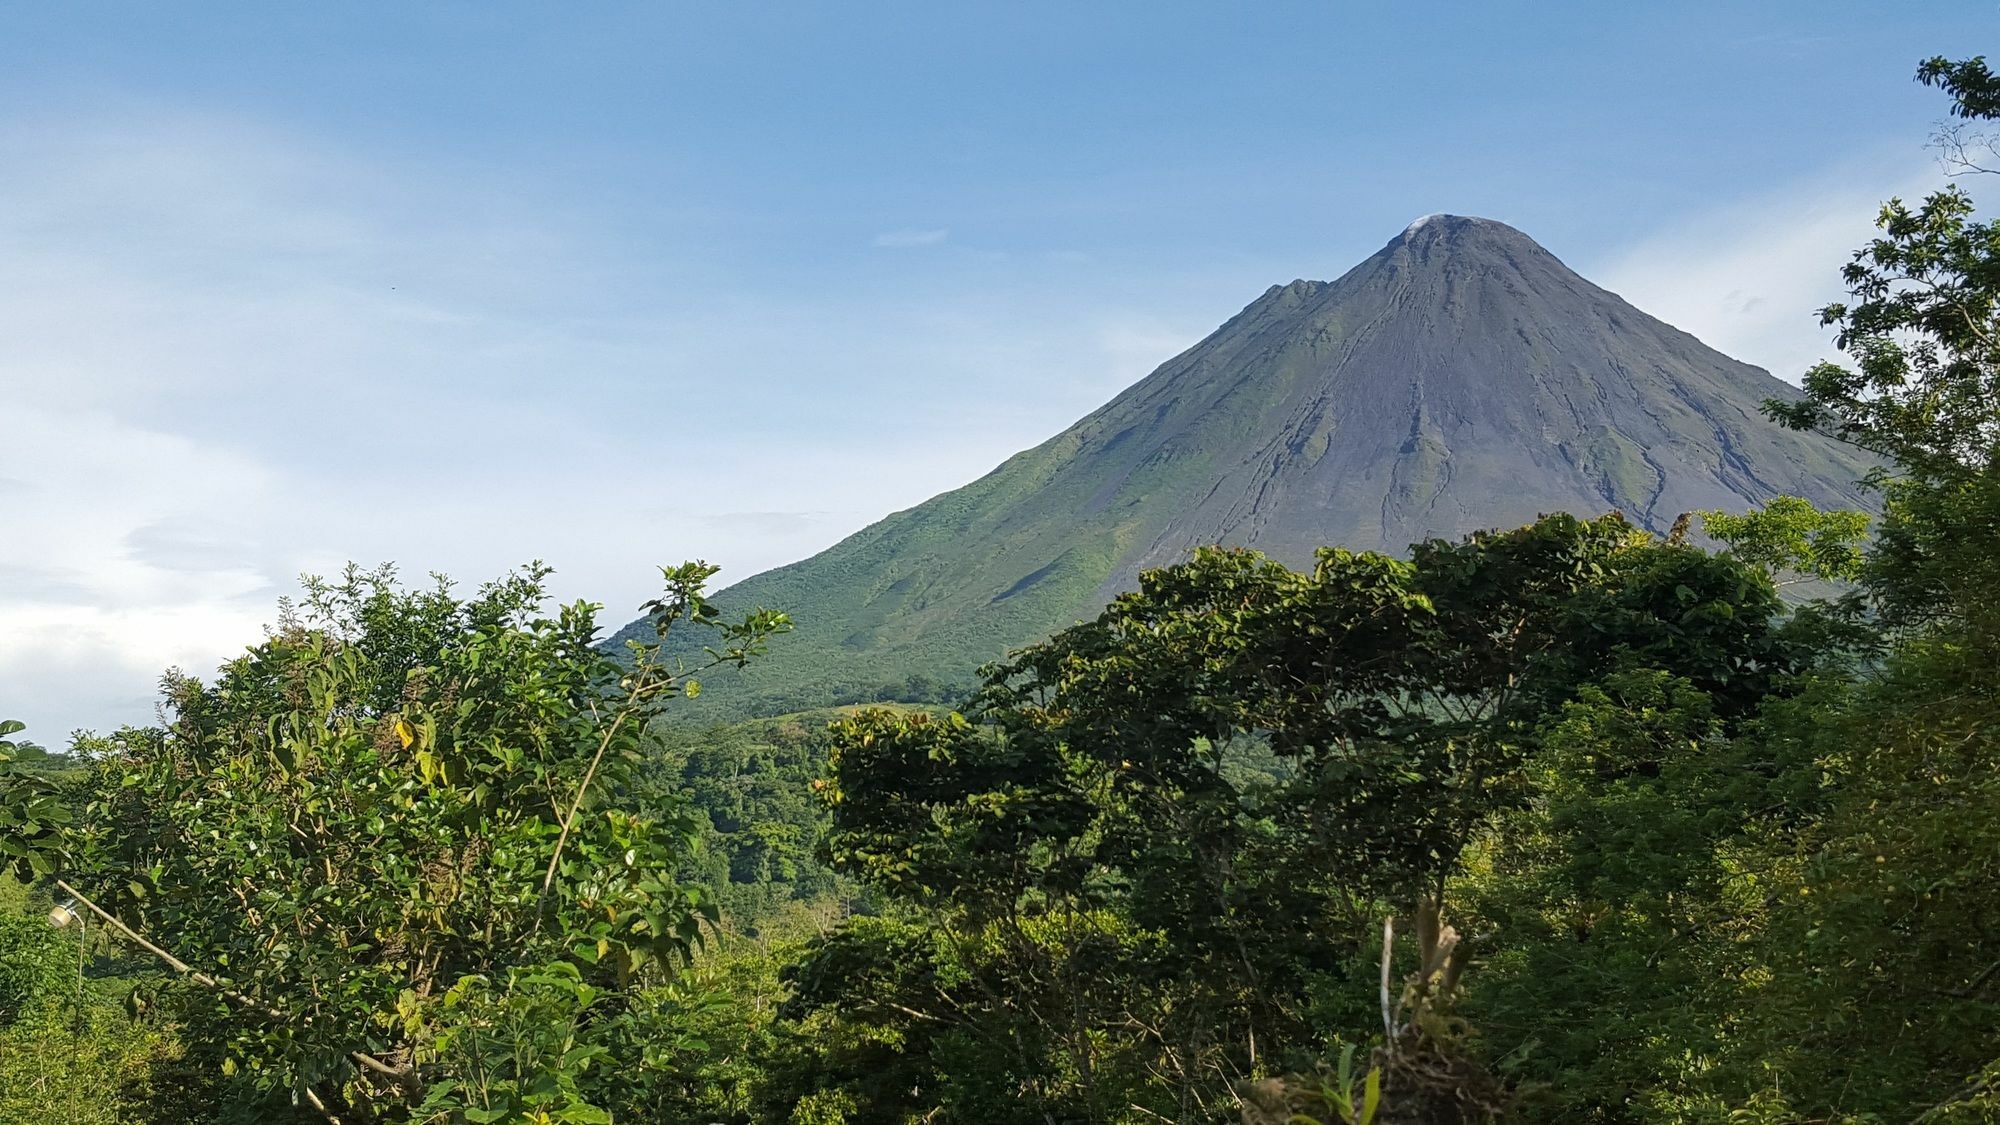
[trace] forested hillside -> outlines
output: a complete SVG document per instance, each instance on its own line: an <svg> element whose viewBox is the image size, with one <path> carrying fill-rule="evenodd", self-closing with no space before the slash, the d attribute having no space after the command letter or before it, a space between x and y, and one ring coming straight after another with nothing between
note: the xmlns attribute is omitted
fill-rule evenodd
<svg viewBox="0 0 2000 1125"><path fill-rule="evenodd" d="M861 891L857 884L833 874L822 852L827 813L813 786L824 776L829 727L842 713L828 709L718 725L667 723L656 728L646 759L647 802L684 801L701 826L702 842L689 856L683 875L713 892L724 914L739 925L753 926L760 920L782 914L787 904L851 900Z"/></svg>
<svg viewBox="0 0 2000 1125"><path fill-rule="evenodd" d="M2000 393L2000 229L1959 188L1892 203L1842 273L1850 297L1823 312L1844 354L1763 407L1778 426L1850 449L1830 464L1868 464L1879 517L1781 495L1667 519L1556 513L1422 539L1398 554L1327 543L1304 559L1211 545L1147 570L1088 619L1018 649L952 703L797 714L719 729L685 718L716 673L759 663L794 639L782 606L730 614L706 591L714 567L675 566L615 654L592 604L552 605L539 566L462 593L361 569L310 582L265 636L207 680L169 673L155 724L81 736L57 755L0 728L0 1123L710 1123L816 1125L1301 1125L1496 1122L1975 1123L2000 1114ZM2000 119L2000 80L1983 61L1936 58L1918 72L1972 126Z"/></svg>

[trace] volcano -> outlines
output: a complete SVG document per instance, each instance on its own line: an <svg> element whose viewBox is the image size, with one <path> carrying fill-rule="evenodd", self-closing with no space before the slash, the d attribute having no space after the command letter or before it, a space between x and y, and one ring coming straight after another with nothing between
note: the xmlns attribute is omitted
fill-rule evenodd
<svg viewBox="0 0 2000 1125"><path fill-rule="evenodd" d="M1250 546L1299 567L1323 544L1401 553L1416 541L1526 523L1547 512L1622 512L1638 526L1664 532L1683 511L1746 508L1785 494L1828 507L1874 507L1857 483L1872 464L1864 455L1816 435L1783 430L1760 415L1763 400L1796 398L1796 388L1724 355L1584 279L1523 233L1494 220L1438 214L1422 218L1336 281L1275 285L1206 338L1067 429L969 484L886 518L813 557L738 582L716 598L725 609L765 606L790 612L797 632L774 643L769 660L711 682L703 698L729 714L768 713L870 698L920 698L929 686L968 682L977 666L1096 612L1146 568L1174 563L1204 543Z"/></svg>

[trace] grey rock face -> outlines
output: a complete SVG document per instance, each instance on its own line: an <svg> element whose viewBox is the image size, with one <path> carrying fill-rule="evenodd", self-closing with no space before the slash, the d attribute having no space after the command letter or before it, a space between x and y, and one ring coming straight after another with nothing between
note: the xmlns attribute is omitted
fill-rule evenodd
<svg viewBox="0 0 2000 1125"><path fill-rule="evenodd" d="M1396 552L1419 540L1526 522L1547 511L1623 511L1642 527L1663 532L1679 513L1700 508L1743 508L1786 493L1846 508L1871 503L1854 483L1867 469L1866 459L1815 437L1779 430L1758 413L1764 398L1796 396L1796 390L1759 369L1728 358L1586 281L1525 235L1497 221L1428 215L1337 281L1275 287L1218 331L1078 425L1086 431L1160 447L1196 447L1219 453L1212 487L1189 508L1169 515L1145 546L1123 561L1112 585L1207 542L1241 542L1297 564L1324 543Z"/></svg>

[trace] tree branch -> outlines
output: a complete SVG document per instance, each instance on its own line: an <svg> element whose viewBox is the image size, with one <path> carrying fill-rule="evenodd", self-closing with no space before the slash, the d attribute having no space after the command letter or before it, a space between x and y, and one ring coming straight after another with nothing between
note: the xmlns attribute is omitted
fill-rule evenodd
<svg viewBox="0 0 2000 1125"><path fill-rule="evenodd" d="M283 1013L268 1004L228 987L212 976L198 970L168 951L148 940L119 918L105 910L65 881L57 878L55 885L122 935L191 981L216 991L231 1001L274 1019L285 1020ZM371 1055L358 1051L350 1051L347 1056L358 1065L389 1078L400 1088L413 1095L422 1091L421 1080L410 1070L393 1066Z"/></svg>

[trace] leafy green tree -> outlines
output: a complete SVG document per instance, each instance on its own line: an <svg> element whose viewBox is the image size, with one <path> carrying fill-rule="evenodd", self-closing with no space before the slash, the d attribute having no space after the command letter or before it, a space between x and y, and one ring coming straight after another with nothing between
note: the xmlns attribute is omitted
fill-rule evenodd
<svg viewBox="0 0 2000 1125"><path fill-rule="evenodd" d="M1916 207L1891 199L1877 218L1881 235L1857 252L1842 274L1851 296L1821 311L1851 363L1822 363L1805 374L1803 399L1766 404L1770 415L1793 428L1818 429L1884 456L1892 463L1876 475L1888 501L1883 524L1868 566L1869 584L1891 623L1917 626L1953 618L1982 617L1981 629L1991 634L1995 607L1989 591L2000 587L2000 559L1990 547L2000 536L2000 469L1994 460L2000 429L2000 225L1979 221L1972 198L1955 186L1929 196ZM2000 110L1993 76L1980 58L1953 63L1939 57L1923 64L1918 77L1951 93L1955 116L1992 120Z"/></svg>
<svg viewBox="0 0 2000 1125"><path fill-rule="evenodd" d="M1893 647L1826 708L1773 728L1771 737L1811 755L1818 815L1743 857L1763 881L1768 917L1754 947L1765 976L1746 1014L1743 1049L1770 1077L1745 1105L1768 1114L1848 1120L1987 1121L2000 1112L2000 940L1990 921L2000 910L1994 812L2000 805L1993 767L2000 750L2000 482L2000 225L1979 221L1969 195L1954 186L1912 207L1892 200L1880 214L1881 233L1843 271L1852 296L1824 311L1852 365L1823 364L1808 374L1803 401L1771 409L1786 424L1818 427L1885 455L1886 514L1863 571L1864 586L1895 631ZM1950 93L1954 116L1975 121L2000 117L2000 87L1982 58L1925 62L1917 77Z"/></svg>
<svg viewBox="0 0 2000 1125"><path fill-rule="evenodd" d="M629 807L642 730L676 697L699 690L687 670L660 657L661 641L677 624L715 630L709 663L746 662L785 621L773 613L722 624L702 591L714 568L692 563L666 572L667 594L649 605L657 638L631 644L622 659L600 650L593 606L580 603L545 614L541 567L507 577L460 601L446 585L406 592L387 569L314 582L269 638L223 668L213 686L170 675L163 728L130 730L85 745L99 763L92 800L75 838L74 881L213 985L189 1001L189 1043L244 1084L344 1121L445 1120L604 1122L611 1108L591 1101L590 1074L609 1064L599 1034L650 983L659 982L696 947L710 903L672 878L695 829L680 809Z"/></svg>
<svg viewBox="0 0 2000 1125"><path fill-rule="evenodd" d="M1755 722L1726 722L1709 694L1663 669L1631 669L1585 686L1546 721L1523 778L1532 797L1495 819L1470 858L1459 901L1476 931L1488 935L1464 1010L1484 1034L1486 1051L1535 1092L1521 1108L1527 1119L1574 1122L1674 1116L1658 1110L1690 1095L1688 1077L1715 1068L1740 998L1735 979L1747 968L1740 946L1762 913L1753 880L1730 857L1770 819L1799 815L1796 792L1809 786L1747 731Z"/></svg>
<svg viewBox="0 0 2000 1125"><path fill-rule="evenodd" d="M1742 515L1718 510L1700 512L1706 533L1727 545L1733 556L1767 571L1778 585L1817 580L1823 582L1850 582L1860 577L1864 560L1863 550L1869 522L1866 513L1855 511L1820 511L1801 497L1780 496Z"/></svg>
<svg viewBox="0 0 2000 1125"><path fill-rule="evenodd" d="M1234 1104L1233 1084L1252 1075L1303 1066L1380 1021L1369 1001L1381 914L1436 900L1465 874L1466 851L1495 817L1523 807L1568 705L1602 698L1607 676L1666 677L1715 724L1743 722L1804 656L1778 622L1781 606L1766 575L1746 562L1653 541L1614 516L1590 522L1557 515L1516 531L1420 545L1409 562L1330 549L1303 575L1242 551L1202 550L1187 564L1147 574L1096 621L1072 629L992 670L975 718L864 712L837 727L831 768L832 859L914 913L907 919L860 922L818 944L799 970L798 1015L870 1011L869 1026L893 1028L898 1079L886 1104L858 1066L844 1088L865 1119L970 1118L967 1106L1005 1099L1026 1119L1124 1120L1142 1109L1171 1120L1204 1120ZM1266 745L1276 771L1249 779L1226 768L1233 745Z"/></svg>
<svg viewBox="0 0 2000 1125"><path fill-rule="evenodd" d="M56 868L62 829L71 822L72 812L55 782L41 773L23 768L24 755L41 756L33 744L8 739L25 728L19 721L0 720L0 876L9 874L25 879L47 875Z"/></svg>
<svg viewBox="0 0 2000 1125"><path fill-rule="evenodd" d="M2000 968L2000 937L1991 920L2000 909L2000 860L1993 843L2000 828L2000 788L1991 765L2000 758L2000 701L1992 688L1996 667L1948 638L1923 638L1900 645L1881 668L1813 714L1797 714L1773 732L1814 754L1820 814L1740 858L1757 877L1762 921L1752 947L1760 977L1739 1022L1748 1052L1765 1075L1762 1099L1801 1116L1846 1120L1928 1117L1932 1121L1991 1121L2000 1111Z"/></svg>
<svg viewBox="0 0 2000 1125"><path fill-rule="evenodd" d="M2000 119L2000 76L1993 73L1982 55L1958 61L1942 56L1935 56L1920 64L1916 77L1924 84L1942 89L1952 97L1951 113L1956 117L1971 119Z"/></svg>

